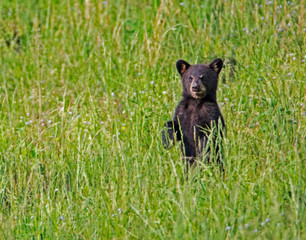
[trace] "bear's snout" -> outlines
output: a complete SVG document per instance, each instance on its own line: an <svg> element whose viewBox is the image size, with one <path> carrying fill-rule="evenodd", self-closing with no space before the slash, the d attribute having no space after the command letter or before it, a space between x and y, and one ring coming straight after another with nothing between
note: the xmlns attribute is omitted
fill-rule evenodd
<svg viewBox="0 0 306 240"><path fill-rule="evenodd" d="M197 93L206 91L206 88L202 82L201 79L193 79L193 80L190 85L190 92L192 92Z"/></svg>
<svg viewBox="0 0 306 240"><path fill-rule="evenodd" d="M192 84L192 91L194 92L198 92L200 89L198 84Z"/></svg>
<svg viewBox="0 0 306 240"><path fill-rule="evenodd" d="M192 97L197 98L204 98L206 96L207 92L207 90L203 83L202 83L199 81L193 81L191 85L190 86L190 93Z"/></svg>

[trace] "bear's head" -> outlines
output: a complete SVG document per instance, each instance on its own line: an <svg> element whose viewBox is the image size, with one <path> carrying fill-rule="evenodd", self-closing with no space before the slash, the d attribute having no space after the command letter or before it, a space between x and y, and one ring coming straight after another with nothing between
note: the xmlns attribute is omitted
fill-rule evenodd
<svg viewBox="0 0 306 240"><path fill-rule="evenodd" d="M183 60L178 60L176 64L177 69L182 78L183 90L183 96L189 98L199 99L216 100L216 93L218 80L218 76L222 68L223 64L222 59L218 58L214 60L209 64L201 64L191 65Z"/></svg>

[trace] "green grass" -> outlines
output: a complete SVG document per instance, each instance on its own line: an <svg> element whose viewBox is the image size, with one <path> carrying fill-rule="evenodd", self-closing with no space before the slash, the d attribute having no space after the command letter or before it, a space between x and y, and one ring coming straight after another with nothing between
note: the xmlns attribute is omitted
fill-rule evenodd
<svg viewBox="0 0 306 240"><path fill-rule="evenodd" d="M303 1L221 1L167 1L151 0L148 4L143 1L53 0L1 0L0 6L0 238L9 239L305 239L306 173L305 139L306 135L305 96L305 25ZM192 63L207 63L216 57L222 58L226 63L219 80L218 99L227 127L224 149L225 178L211 165L194 170L192 178L186 178L179 146L166 151L161 145L161 129L165 121L171 119L181 94L180 78L174 63L180 58Z"/></svg>

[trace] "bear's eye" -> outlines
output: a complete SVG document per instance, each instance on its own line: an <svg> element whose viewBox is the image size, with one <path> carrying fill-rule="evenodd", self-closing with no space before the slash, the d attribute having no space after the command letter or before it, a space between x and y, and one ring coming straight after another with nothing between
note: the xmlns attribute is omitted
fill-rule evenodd
<svg viewBox="0 0 306 240"><path fill-rule="evenodd" d="M205 80L205 75L201 75L200 78L201 80Z"/></svg>
<svg viewBox="0 0 306 240"><path fill-rule="evenodd" d="M190 81L188 82L192 82L193 78L191 75L188 80Z"/></svg>

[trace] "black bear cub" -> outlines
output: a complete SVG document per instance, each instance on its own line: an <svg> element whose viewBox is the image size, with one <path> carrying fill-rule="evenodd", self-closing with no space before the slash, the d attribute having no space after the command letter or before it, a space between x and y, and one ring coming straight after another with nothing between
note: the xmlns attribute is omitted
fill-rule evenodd
<svg viewBox="0 0 306 240"><path fill-rule="evenodd" d="M187 161L187 166L192 166L196 159L205 158L209 162L209 158L211 147L214 144L215 159L219 162L220 160L219 145L216 141L219 132L221 137L222 134L221 127L225 127L223 118L219 109L217 102L216 95L218 81L218 77L223 65L222 59L217 58L207 65L203 64L190 65L186 61L182 60L177 61L176 66L178 71L181 76L183 88L182 99L179 103L176 109L173 120L165 123L162 133L163 144L165 148L169 148L173 145L175 141L181 141L181 148L184 156Z"/></svg>

